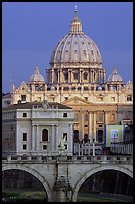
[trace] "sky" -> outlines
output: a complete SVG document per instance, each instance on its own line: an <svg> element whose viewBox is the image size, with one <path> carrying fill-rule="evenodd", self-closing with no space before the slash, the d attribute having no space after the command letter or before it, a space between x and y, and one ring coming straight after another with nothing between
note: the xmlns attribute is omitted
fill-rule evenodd
<svg viewBox="0 0 135 204"><path fill-rule="evenodd" d="M69 33L70 23L74 16L74 11L75 5L77 5L78 15L83 27L83 32L96 43L100 51L102 58L103 66L106 70L106 80L112 72L114 67L117 67L119 73L122 77L124 82L133 81L133 2L3 2L2 5L2 92L5 93L11 91L11 85L14 84L16 88L24 81L28 84L30 76L35 72L35 67L39 67L40 72L46 80L46 68L50 67L49 63L52 51L60 39Z"/></svg>

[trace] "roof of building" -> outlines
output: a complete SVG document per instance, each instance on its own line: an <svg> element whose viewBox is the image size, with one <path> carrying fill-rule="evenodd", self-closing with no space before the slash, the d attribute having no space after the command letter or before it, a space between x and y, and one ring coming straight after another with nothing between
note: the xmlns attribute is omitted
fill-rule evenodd
<svg viewBox="0 0 135 204"><path fill-rule="evenodd" d="M55 108L62 109L72 109L72 108L62 104L55 102L35 102L37 101L33 102L21 103L11 105L7 107L3 108L3 110L18 109L32 109L34 105L35 109L37 107L44 107L44 105L46 105L50 108L54 108L55 110Z"/></svg>
<svg viewBox="0 0 135 204"><path fill-rule="evenodd" d="M6 98L4 99L8 98L8 100L11 96L11 93L2 93L2 97L3 99Z"/></svg>

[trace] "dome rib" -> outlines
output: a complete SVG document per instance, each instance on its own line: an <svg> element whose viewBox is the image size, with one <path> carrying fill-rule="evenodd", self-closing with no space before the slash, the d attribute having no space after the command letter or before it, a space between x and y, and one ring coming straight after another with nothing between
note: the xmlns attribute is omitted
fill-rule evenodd
<svg viewBox="0 0 135 204"><path fill-rule="evenodd" d="M62 51L63 51L61 55L61 62L64 62L64 57L66 44L68 41L68 40L70 37L71 36L67 35L65 42L63 46Z"/></svg>
<svg viewBox="0 0 135 204"><path fill-rule="evenodd" d="M79 56L81 56L81 50L80 43L78 43L79 50L78 48L79 52ZM78 41L79 41L79 37L77 36ZM81 61L79 58L79 63Z"/></svg>
<svg viewBox="0 0 135 204"><path fill-rule="evenodd" d="M67 35L63 37L59 42L59 44L58 42L54 50L55 51L54 58L54 62L57 63L57 57L56 53L58 52L59 54L59 49L63 41L66 37L67 36L69 35ZM53 61L53 60L52 59L52 61Z"/></svg>

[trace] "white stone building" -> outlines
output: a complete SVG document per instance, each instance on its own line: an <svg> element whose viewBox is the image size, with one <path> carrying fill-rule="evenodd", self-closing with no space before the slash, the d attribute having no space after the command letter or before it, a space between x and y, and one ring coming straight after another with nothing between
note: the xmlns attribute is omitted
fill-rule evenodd
<svg viewBox="0 0 135 204"><path fill-rule="evenodd" d="M7 108L3 108L2 115L2 148L3 156L9 153L15 155L22 155L26 154L35 155L57 155L61 154L72 155L72 151L73 146L72 142L73 132L73 112L71 108L61 104L57 103L37 102L27 103L22 104L22 103L10 106Z"/></svg>

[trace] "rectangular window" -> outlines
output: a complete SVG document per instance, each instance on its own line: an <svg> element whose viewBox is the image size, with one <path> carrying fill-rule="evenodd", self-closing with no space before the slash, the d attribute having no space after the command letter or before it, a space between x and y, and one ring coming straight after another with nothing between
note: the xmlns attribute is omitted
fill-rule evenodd
<svg viewBox="0 0 135 204"><path fill-rule="evenodd" d="M23 133L23 141L27 141L27 133Z"/></svg>
<svg viewBox="0 0 135 204"><path fill-rule="evenodd" d="M27 113L23 113L23 117L27 117Z"/></svg>
<svg viewBox="0 0 135 204"><path fill-rule="evenodd" d="M23 144L23 150L26 150L27 149L27 145L25 144Z"/></svg>
<svg viewBox="0 0 135 204"><path fill-rule="evenodd" d="M91 90L94 90L94 87L91 87Z"/></svg>
<svg viewBox="0 0 135 204"><path fill-rule="evenodd" d="M128 95L127 97L127 101L132 101L132 95Z"/></svg>
<svg viewBox="0 0 135 204"><path fill-rule="evenodd" d="M68 73L64 73L64 76L65 80L68 80Z"/></svg>
<svg viewBox="0 0 135 204"><path fill-rule="evenodd" d="M81 87L78 87L78 90L81 90Z"/></svg>
<svg viewBox="0 0 135 204"><path fill-rule="evenodd" d="M88 97L85 97L85 100L88 101Z"/></svg>
<svg viewBox="0 0 135 204"><path fill-rule="evenodd" d="M47 149L47 145L43 145L43 150L46 150Z"/></svg>
<svg viewBox="0 0 135 204"><path fill-rule="evenodd" d="M67 141L67 133L63 133L63 140L66 141Z"/></svg>
<svg viewBox="0 0 135 204"><path fill-rule="evenodd" d="M84 90L89 90L89 88L88 87L84 87Z"/></svg>
<svg viewBox="0 0 135 204"><path fill-rule="evenodd" d="M98 99L97 97L98 101L103 101L103 97L98 97Z"/></svg>
<svg viewBox="0 0 135 204"><path fill-rule="evenodd" d="M65 100L68 100L68 97L65 97Z"/></svg>
<svg viewBox="0 0 135 204"><path fill-rule="evenodd" d="M67 117L67 113L63 113L63 117Z"/></svg>
<svg viewBox="0 0 135 204"><path fill-rule="evenodd" d="M114 102L115 102L115 97L111 97L111 101Z"/></svg>
<svg viewBox="0 0 135 204"><path fill-rule="evenodd" d="M22 101L26 101L26 95L21 95L21 99Z"/></svg>
<svg viewBox="0 0 135 204"><path fill-rule="evenodd" d="M103 97L102 96L100 100L103 101Z"/></svg>
<svg viewBox="0 0 135 204"><path fill-rule="evenodd" d="M41 101L41 97L38 97L38 101Z"/></svg>
<svg viewBox="0 0 135 204"><path fill-rule="evenodd" d="M64 87L63 90L69 90L69 87Z"/></svg>
<svg viewBox="0 0 135 204"><path fill-rule="evenodd" d="M73 73L74 79L74 80L78 80L78 73Z"/></svg>
<svg viewBox="0 0 135 204"><path fill-rule="evenodd" d="M71 87L71 90L75 90L77 88L75 87Z"/></svg>
<svg viewBox="0 0 135 204"><path fill-rule="evenodd" d="M66 151L67 148L67 144L64 144L65 148Z"/></svg>

